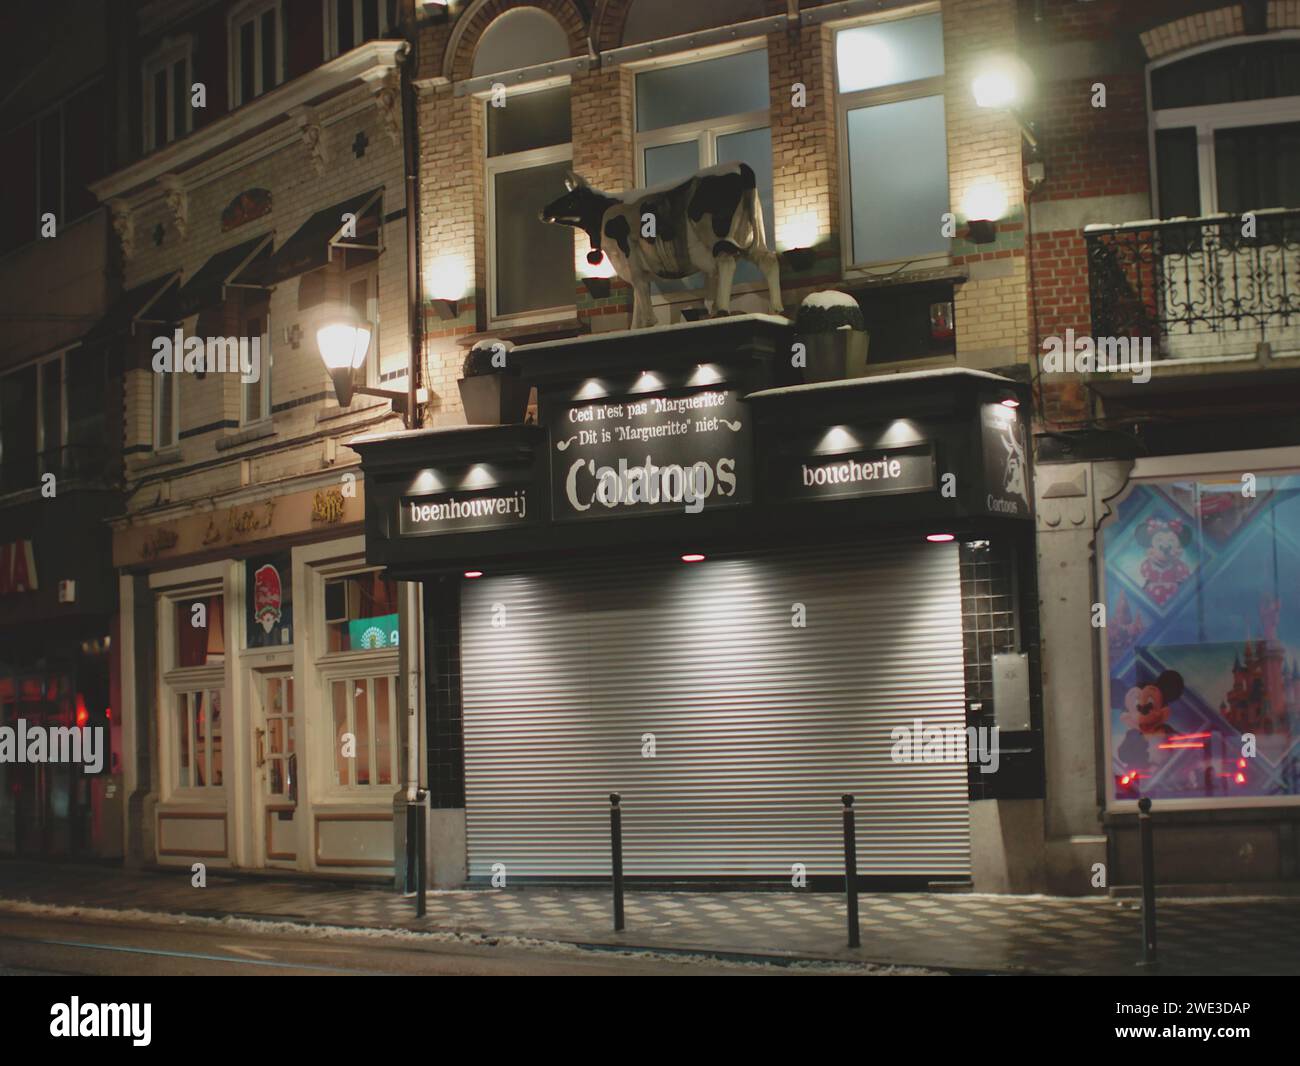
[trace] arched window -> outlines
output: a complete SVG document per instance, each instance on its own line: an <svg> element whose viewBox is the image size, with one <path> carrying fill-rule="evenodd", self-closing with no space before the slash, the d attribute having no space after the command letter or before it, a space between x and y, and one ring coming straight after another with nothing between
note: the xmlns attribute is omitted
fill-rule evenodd
<svg viewBox="0 0 1300 1066"><path fill-rule="evenodd" d="M540 8L522 7L507 11L490 24L480 39L474 55L472 77L478 77L527 67L568 58L570 53L567 35L556 19Z"/></svg>
<svg viewBox="0 0 1300 1066"><path fill-rule="evenodd" d="M646 42L761 18L766 15L763 0L709 0L705 3L684 3L680 0L635 0L628 14L624 27L623 44L628 45Z"/></svg>
<svg viewBox="0 0 1300 1066"><path fill-rule="evenodd" d="M564 178L572 160L569 83L552 79L540 82L499 84L483 94L486 133L488 306L488 322L505 324L573 315L575 288L573 237L569 228L539 222L539 210L564 192ZM537 8L522 7L510 10L491 23L480 39L474 55L472 77L482 77L570 58L567 33L551 15Z"/></svg>
<svg viewBox="0 0 1300 1066"><path fill-rule="evenodd" d="M1265 208L1300 207L1300 38L1288 37L1228 45L1201 51L1152 66L1150 70L1151 123L1155 153L1155 184L1159 214L1166 218L1226 212L1236 214Z"/></svg>

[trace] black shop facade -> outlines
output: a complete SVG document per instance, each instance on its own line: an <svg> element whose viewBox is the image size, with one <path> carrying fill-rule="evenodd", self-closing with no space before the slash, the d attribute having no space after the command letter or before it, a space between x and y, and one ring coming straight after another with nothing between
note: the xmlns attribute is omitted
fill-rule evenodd
<svg viewBox="0 0 1300 1066"><path fill-rule="evenodd" d="M426 770L433 812L430 859L434 884L591 880L609 876L609 793L622 795L626 875L653 882L809 882L842 874L841 794L855 795L860 875L883 888L976 881L981 803L1042 800L1026 387L997 375L955 369L799 384L791 367L792 331L784 319L749 315L664 328L521 345L508 353L512 368L537 389L536 423L418 430L356 439L365 472L367 560L422 586Z"/></svg>

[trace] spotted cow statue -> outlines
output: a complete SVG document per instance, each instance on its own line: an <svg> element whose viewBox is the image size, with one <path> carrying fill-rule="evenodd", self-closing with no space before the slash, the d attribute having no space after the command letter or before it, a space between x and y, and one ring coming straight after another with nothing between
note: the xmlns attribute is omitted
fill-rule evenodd
<svg viewBox="0 0 1300 1066"><path fill-rule="evenodd" d="M729 314L733 279L738 260L745 259L757 265L768 285L771 313L782 314L778 258L766 245L762 206L753 169L740 161L707 168L682 181L623 193L619 197L594 189L572 170L566 177L566 194L541 209L541 221L583 229L590 242L589 263L598 264L603 250L618 276L632 285L634 297L631 327L639 328L658 324L651 300L650 279L680 279L698 273L707 274L706 297L715 316Z"/></svg>

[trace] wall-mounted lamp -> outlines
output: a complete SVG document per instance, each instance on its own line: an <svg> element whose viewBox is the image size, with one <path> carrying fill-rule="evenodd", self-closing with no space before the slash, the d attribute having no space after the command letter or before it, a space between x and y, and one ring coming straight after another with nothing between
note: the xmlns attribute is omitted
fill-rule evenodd
<svg viewBox="0 0 1300 1066"><path fill-rule="evenodd" d="M816 258L815 246L819 243L819 228L816 215L812 213L801 213L781 223L777 244L782 257L793 271L800 272L813 268Z"/></svg>
<svg viewBox="0 0 1300 1066"><path fill-rule="evenodd" d="M371 324L362 318L351 305L344 305L326 317L317 331L317 342L321 357L330 375L339 404L345 407L350 404L354 393L383 397L391 401L394 410L410 418L408 392L375 388L353 384L353 373L362 367L369 351L372 334Z"/></svg>
<svg viewBox="0 0 1300 1066"><path fill-rule="evenodd" d="M426 287L433 307L441 320L450 321L459 317L459 303L469 288L469 277L463 260L456 256L442 256L432 262L428 269Z"/></svg>
<svg viewBox="0 0 1300 1066"><path fill-rule="evenodd" d="M594 299L601 299L609 296L611 289L611 279L616 276L616 271L603 251L591 250L585 254L580 261L578 269L581 280L589 295Z"/></svg>
<svg viewBox="0 0 1300 1066"><path fill-rule="evenodd" d="M1039 149L1038 131L1034 123L1023 116L1022 109L1029 96L1033 78L1029 67L1015 56L999 56L991 59L980 67L972 81L972 92L977 106L984 109L1005 110L1015 118L1023 136L1036 159Z"/></svg>
<svg viewBox="0 0 1300 1066"><path fill-rule="evenodd" d="M978 181L969 187L962 201L962 211L967 221L967 239L976 244L992 243L996 238L997 221L1006 215L1007 199L1001 184L994 179L986 178Z"/></svg>

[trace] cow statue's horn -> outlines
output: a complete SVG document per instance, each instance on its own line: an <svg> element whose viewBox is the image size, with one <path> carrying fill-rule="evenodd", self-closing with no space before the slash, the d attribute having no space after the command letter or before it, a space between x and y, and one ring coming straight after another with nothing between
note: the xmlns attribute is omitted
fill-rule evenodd
<svg viewBox="0 0 1300 1066"><path fill-rule="evenodd" d="M570 170L566 172L564 182L566 191L572 192L579 186L580 180L574 171Z"/></svg>

